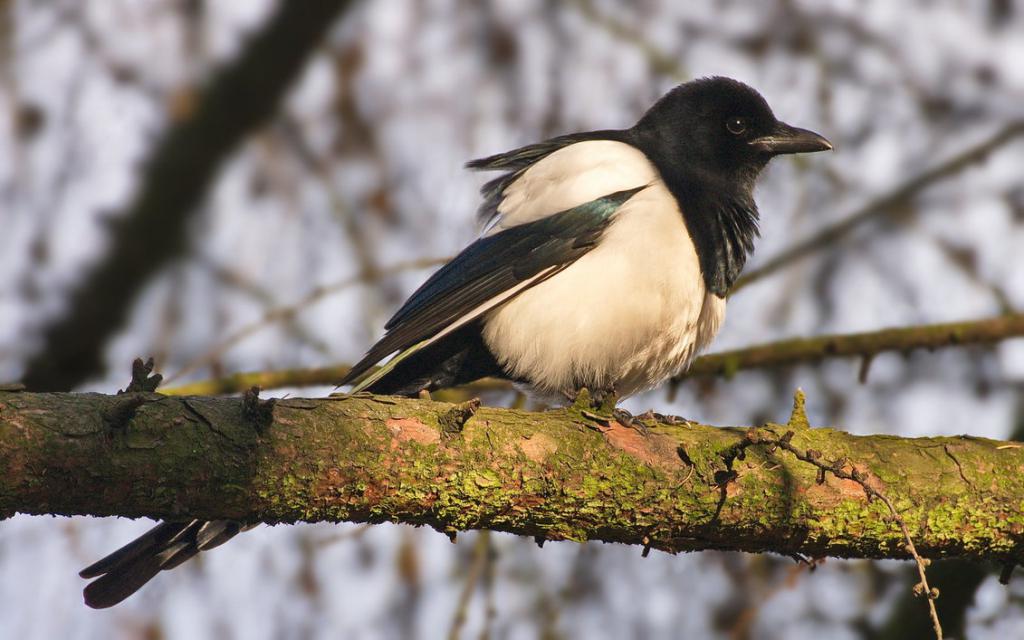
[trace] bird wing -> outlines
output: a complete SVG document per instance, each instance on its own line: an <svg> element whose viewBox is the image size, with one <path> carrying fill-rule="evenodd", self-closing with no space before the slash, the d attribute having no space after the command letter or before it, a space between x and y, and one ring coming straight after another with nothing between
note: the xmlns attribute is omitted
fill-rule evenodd
<svg viewBox="0 0 1024 640"><path fill-rule="evenodd" d="M402 360L568 266L594 247L622 204L647 185L641 184L628 189L614 191L554 214L504 229L480 238L434 274L409 299L385 326L386 333L353 368L340 384L348 384L357 380L353 393L366 388L382 378ZM397 352L396 356L373 374L363 377L373 366L387 356Z"/></svg>

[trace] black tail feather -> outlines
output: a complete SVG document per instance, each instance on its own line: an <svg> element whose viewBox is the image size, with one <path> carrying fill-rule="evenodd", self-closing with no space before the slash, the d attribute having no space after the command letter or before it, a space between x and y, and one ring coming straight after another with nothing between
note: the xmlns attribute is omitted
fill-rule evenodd
<svg viewBox="0 0 1024 640"><path fill-rule="evenodd" d="M142 556L119 572L103 575L86 586L83 592L85 604L90 607L96 609L108 608L122 601L134 593L161 571L161 559L156 555Z"/></svg>
<svg viewBox="0 0 1024 640"><path fill-rule="evenodd" d="M181 535L187 526L192 523L170 522L163 522L128 544L82 570L79 574L81 578L94 578L109 573L115 573L141 556L149 554L153 549L162 548L171 543L173 539Z"/></svg>
<svg viewBox="0 0 1024 640"><path fill-rule="evenodd" d="M133 594L161 571L173 569L203 551L218 546L246 528L239 523L228 521L205 521L194 520L186 522L165 522L159 524L135 540L81 571L80 576L84 578L97 578L83 590L85 602L89 607L99 609L114 606Z"/></svg>

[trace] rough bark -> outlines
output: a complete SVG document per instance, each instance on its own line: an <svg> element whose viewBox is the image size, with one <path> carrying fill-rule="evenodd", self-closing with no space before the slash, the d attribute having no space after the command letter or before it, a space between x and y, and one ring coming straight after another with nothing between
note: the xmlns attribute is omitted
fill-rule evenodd
<svg viewBox="0 0 1024 640"><path fill-rule="evenodd" d="M904 536L881 499L868 500L864 486L796 458L796 450L852 476L894 504L922 556L957 557L1014 562L1024 538L1024 450L1017 444L970 437L903 438L892 436L854 436L834 429L809 427L798 402L788 424L722 428L690 423L654 425L645 433L577 406L541 413L364 395L266 401L248 398L170 397L148 392L118 395L0 392L0 518L16 513L176 518L189 516L275 523L302 521L393 521L430 526L449 533L469 529L493 529L545 539L598 540L635 544L671 552L712 548L842 557L907 557ZM794 433L775 450L767 442Z"/></svg>

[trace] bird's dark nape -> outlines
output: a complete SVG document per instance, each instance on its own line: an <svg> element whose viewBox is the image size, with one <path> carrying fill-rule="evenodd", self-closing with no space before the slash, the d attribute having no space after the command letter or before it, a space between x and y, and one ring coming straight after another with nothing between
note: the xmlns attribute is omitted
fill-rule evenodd
<svg viewBox="0 0 1024 640"><path fill-rule="evenodd" d="M246 527L237 522L192 520L187 522L163 522L151 529L143 535L81 571L79 575L85 579L98 578L84 588L85 603L91 608L100 609L114 606L133 594L161 571L173 569L203 551L211 549L224 543Z"/></svg>
<svg viewBox="0 0 1024 640"><path fill-rule="evenodd" d="M501 366L483 341L480 321L475 321L442 338L435 343L408 357L385 376L364 390L372 393L388 395L414 396L423 390L429 391L466 384L484 377L492 376L507 377Z"/></svg>

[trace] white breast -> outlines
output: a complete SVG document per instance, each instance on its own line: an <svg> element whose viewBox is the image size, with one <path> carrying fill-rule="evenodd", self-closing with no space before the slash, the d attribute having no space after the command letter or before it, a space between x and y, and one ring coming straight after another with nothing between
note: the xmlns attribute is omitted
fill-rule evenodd
<svg viewBox="0 0 1024 640"><path fill-rule="evenodd" d="M696 252L674 198L641 153L644 165L631 164L631 178L650 185L627 201L619 211L597 247L562 272L529 289L485 316L484 338L489 348L512 374L528 379L539 391L550 393L570 391L583 386L594 389L614 388L623 397L650 388L683 369L715 336L724 318L725 301L706 292ZM617 186L622 180L616 179L613 186L589 198L637 185Z"/></svg>

